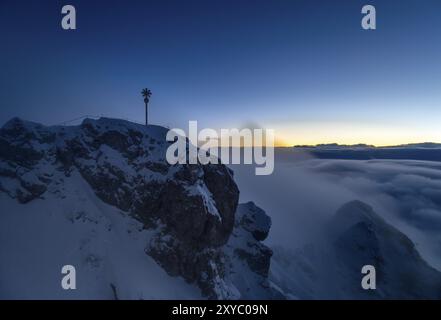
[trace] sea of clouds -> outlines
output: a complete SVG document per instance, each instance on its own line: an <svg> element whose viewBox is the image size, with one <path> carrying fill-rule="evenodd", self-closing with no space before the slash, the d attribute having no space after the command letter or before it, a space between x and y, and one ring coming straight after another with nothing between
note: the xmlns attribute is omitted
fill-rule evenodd
<svg viewBox="0 0 441 320"><path fill-rule="evenodd" d="M321 233L325 224L343 204L353 200L360 200L368 204L389 223L407 235L415 244L417 249L425 260L434 267L441 271L441 163L432 161L400 160L346 160L316 159L306 154L284 152L277 152L274 174L267 176L255 176L252 166L241 165L231 166L235 174L235 179L241 190L240 202L253 201L271 216L273 224L267 243L271 246L275 245L294 250L313 240Z"/></svg>

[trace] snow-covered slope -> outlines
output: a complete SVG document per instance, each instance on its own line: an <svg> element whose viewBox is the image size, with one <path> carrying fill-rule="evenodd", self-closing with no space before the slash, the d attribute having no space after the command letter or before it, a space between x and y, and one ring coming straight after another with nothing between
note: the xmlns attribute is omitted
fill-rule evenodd
<svg viewBox="0 0 441 320"><path fill-rule="evenodd" d="M258 245L263 252L251 252L269 261L272 252L260 243L263 238L247 237L247 232L241 231L240 214L236 215L239 193L231 170L222 165L169 165L165 159L168 143L165 138L168 129L156 126L143 126L120 120L102 118L98 120L87 119L80 126L64 127L48 127L14 118L0 130L0 202L2 209L0 216L0 298L116 298L120 299L159 298L239 298L247 296L245 290L250 287L260 287L266 280L267 268L254 277L255 269L247 268L248 285L236 284L234 278L236 262L242 259L234 254L236 245L247 251ZM75 265L77 272L77 290L67 291L61 289L61 267L68 264ZM234 244L228 242L234 229L247 241ZM272 290L260 290L260 299L272 294ZM258 227L261 223L257 217L247 222Z"/></svg>
<svg viewBox="0 0 441 320"><path fill-rule="evenodd" d="M287 296L292 298L339 299L441 299L441 273L431 267L423 260L410 239L385 221L375 213L371 207L359 201L353 201L344 205L331 220L324 232L322 239L293 252L284 248L275 248L271 269L271 280L281 288ZM377 281L376 290L364 290L361 285L362 276L361 271L364 265L371 265L375 267Z"/></svg>
<svg viewBox="0 0 441 320"><path fill-rule="evenodd" d="M60 192L56 189L46 192L43 197L22 205L2 192L0 195L1 211L0 220L0 299L45 299L49 298L64 299L158 299L174 298L185 299L200 298L201 294L197 287L187 284L181 277L171 277L150 257L143 252L152 235L152 231L143 229L143 225L120 210L101 201L90 187L78 173L74 172L69 179L65 179ZM77 290L63 290L60 284L62 276L61 269L63 265L75 265L77 276Z"/></svg>

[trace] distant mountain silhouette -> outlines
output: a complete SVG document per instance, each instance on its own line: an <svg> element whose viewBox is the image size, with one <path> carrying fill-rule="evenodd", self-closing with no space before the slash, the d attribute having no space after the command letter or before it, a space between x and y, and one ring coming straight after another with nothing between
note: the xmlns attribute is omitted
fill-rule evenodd
<svg viewBox="0 0 441 320"><path fill-rule="evenodd" d="M377 147L373 145L361 144L355 144L351 145L334 143L325 144L309 145L297 145L293 148L313 148L318 149L322 148L331 149L342 149L365 148L381 149L402 148L441 148L441 143L427 142L419 143L406 144L391 146L383 146Z"/></svg>
<svg viewBox="0 0 441 320"><path fill-rule="evenodd" d="M377 147L370 145L361 144L351 145L340 145L335 143L329 144L323 144L312 146L297 146L293 147L295 152L306 152L314 157L322 159L342 159L365 160L375 159L408 160L441 161L441 144L429 142L421 143L399 145L395 146Z"/></svg>

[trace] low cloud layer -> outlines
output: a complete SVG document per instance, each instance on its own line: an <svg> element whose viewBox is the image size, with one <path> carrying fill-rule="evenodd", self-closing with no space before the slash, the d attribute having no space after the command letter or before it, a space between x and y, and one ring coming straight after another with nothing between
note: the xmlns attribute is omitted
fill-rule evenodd
<svg viewBox="0 0 441 320"><path fill-rule="evenodd" d="M253 200L273 218L273 225L268 241L269 245L279 245L291 249L298 248L321 232L323 224L333 215L340 206L349 201L357 199L367 203L388 222L410 237L423 257L432 265L441 270L441 237L439 233L441 226L441 163L425 161L403 160L335 160L290 158L285 155L282 160L276 161L274 175L263 177L255 177L251 168L244 166L233 167L241 192L241 201Z"/></svg>

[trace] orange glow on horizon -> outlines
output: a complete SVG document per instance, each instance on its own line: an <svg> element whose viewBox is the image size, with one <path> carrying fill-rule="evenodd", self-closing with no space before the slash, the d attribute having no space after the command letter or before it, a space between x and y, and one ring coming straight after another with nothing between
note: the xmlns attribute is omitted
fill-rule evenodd
<svg viewBox="0 0 441 320"><path fill-rule="evenodd" d="M416 127L401 125L386 125L359 123L299 123L289 126L278 126L275 130L275 147L289 147L297 145L312 145L336 143L342 145L352 145L361 144L372 145L378 147L393 146L417 143L432 142L436 143L441 141L441 127L437 128L432 127Z"/></svg>

